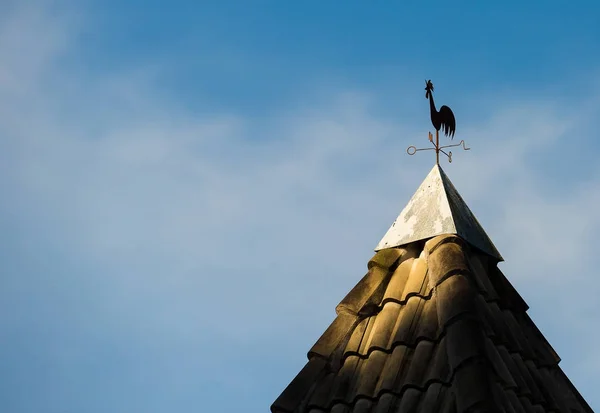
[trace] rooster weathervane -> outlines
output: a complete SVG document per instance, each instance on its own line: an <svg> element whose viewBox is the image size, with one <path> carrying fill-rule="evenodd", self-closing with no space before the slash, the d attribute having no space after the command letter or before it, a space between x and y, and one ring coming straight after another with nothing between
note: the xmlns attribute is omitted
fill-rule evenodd
<svg viewBox="0 0 600 413"><path fill-rule="evenodd" d="M426 91L425 97L429 100L431 121L436 131L435 140L435 144L433 141L433 136L431 132L429 132L429 140L435 146L432 148L426 148L418 149L414 146L410 146L407 150L408 155L414 155L417 151L428 150L436 150L436 164L439 164L439 153L441 152L448 157L449 162L452 162L452 153L450 150L447 154L443 149L462 145L464 150L469 150L471 149L466 147L464 140L457 144L452 145L440 146L439 141L439 132L442 128L443 133L451 139L453 139L455 133L456 123L454 115L451 109L445 105L441 106L439 111L436 109L433 97L433 92L434 88L431 80L427 80L425 89Z"/></svg>

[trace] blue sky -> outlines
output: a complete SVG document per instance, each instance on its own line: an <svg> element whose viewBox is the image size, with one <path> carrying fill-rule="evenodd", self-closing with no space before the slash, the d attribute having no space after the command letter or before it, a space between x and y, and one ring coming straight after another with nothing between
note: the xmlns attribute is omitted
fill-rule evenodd
<svg viewBox="0 0 600 413"><path fill-rule="evenodd" d="M80 2L18 1L0 4L0 342L0 410L10 413L171 412L175 411L264 412L306 362L306 352L334 318L334 307L364 274L374 247L434 164L428 153L408 157L407 145L426 145L430 126L423 79L433 79L437 103L451 106L457 117L456 139L466 139L471 152L455 151L454 163L442 165L506 260L500 267L531 307L530 314L562 358L562 367L594 409L600 409L600 397L595 390L600 363L597 350L600 283L598 277L600 178L597 120L600 116L600 12L595 2L484 3L448 2L383 2L179 1Z"/></svg>

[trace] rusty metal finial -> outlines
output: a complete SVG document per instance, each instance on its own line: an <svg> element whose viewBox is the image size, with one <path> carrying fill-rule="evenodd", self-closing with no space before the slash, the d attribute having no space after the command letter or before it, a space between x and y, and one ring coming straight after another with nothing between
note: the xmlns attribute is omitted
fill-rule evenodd
<svg viewBox="0 0 600 413"><path fill-rule="evenodd" d="M452 152L449 150L447 154L443 149L447 148L460 146L462 145L464 150L470 150L470 148L467 148L463 139L458 144L442 146L439 145L439 133L436 129L436 139L433 143L433 136L431 132L429 132L429 141L433 144L433 148L422 148L418 149L414 146L409 146L407 149L407 153L410 155L414 155L417 151L431 150L435 150L436 154L436 164L439 165L439 154L440 152L446 155L450 163L452 162Z"/></svg>

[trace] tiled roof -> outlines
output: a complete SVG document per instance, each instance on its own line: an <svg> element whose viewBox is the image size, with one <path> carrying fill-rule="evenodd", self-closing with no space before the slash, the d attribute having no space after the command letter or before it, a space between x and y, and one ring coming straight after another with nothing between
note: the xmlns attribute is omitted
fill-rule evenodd
<svg viewBox="0 0 600 413"><path fill-rule="evenodd" d="M308 362L270 408L273 413L387 413L544 412L593 412L559 367L559 358L526 313L528 306L497 267L498 260L473 247L459 236L446 234L400 247L381 250L368 262L369 271L336 308L337 317L308 353Z"/></svg>

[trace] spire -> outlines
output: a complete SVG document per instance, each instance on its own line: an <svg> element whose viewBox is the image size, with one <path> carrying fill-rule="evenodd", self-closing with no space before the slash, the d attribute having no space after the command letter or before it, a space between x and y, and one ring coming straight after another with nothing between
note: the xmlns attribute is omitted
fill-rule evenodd
<svg viewBox="0 0 600 413"><path fill-rule="evenodd" d="M558 365L561 360L527 314L528 306L497 266L502 257L439 165L439 152L445 154L451 163L453 153L442 149L461 145L468 151L463 141L455 145L439 146L439 129L453 136L455 126L454 114L444 105L437 112L432 100L433 84L426 83L426 97L431 99L431 118L436 131L436 138L429 134L433 147L421 149L411 146L407 151L410 156L421 150L436 150L436 164L376 248L376 254L368 263L368 272L349 292L336 308L337 316L308 353L308 362L271 405L271 413L391 413L408 412L419 413L442 412L468 413L483 412L594 413Z"/></svg>
<svg viewBox="0 0 600 413"><path fill-rule="evenodd" d="M486 233L440 166L436 164L427 176L411 199L376 247L375 251L402 246L416 241L425 240L443 234L456 234L472 246L493 257L500 261L504 260Z"/></svg>

